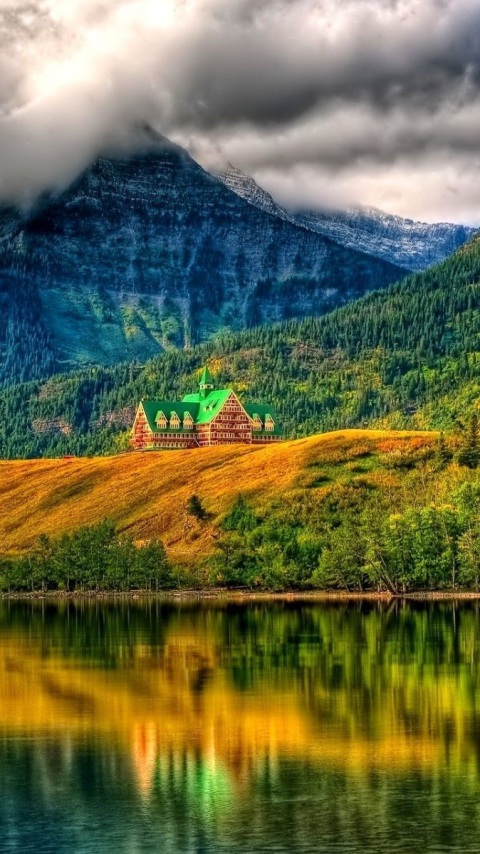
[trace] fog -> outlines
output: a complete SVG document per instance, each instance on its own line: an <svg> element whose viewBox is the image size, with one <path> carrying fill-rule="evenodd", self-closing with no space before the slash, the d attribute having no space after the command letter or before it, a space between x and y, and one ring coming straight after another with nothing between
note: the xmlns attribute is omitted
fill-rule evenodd
<svg viewBox="0 0 480 854"><path fill-rule="evenodd" d="M182 145L207 168L216 169L230 161L252 175L281 201L298 206L368 204L412 218L480 223L480 5L466 0L289 0L41 0L0 0L0 200L28 207L41 192L65 188L99 153L134 153L138 146L139 128L148 125Z"/></svg>

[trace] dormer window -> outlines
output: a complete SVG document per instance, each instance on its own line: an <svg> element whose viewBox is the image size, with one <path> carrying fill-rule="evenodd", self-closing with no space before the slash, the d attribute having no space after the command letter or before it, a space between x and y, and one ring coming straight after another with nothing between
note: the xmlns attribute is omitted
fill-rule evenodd
<svg viewBox="0 0 480 854"><path fill-rule="evenodd" d="M271 432L273 432L275 428L275 423L271 415L267 415L265 421L265 430Z"/></svg>
<svg viewBox="0 0 480 854"><path fill-rule="evenodd" d="M254 414L252 419L253 423L253 429L256 430L262 430L262 421L259 415L260 414Z"/></svg>
<svg viewBox="0 0 480 854"><path fill-rule="evenodd" d="M183 427L188 430L193 429L194 424L193 419L190 413L186 412L184 416L183 423Z"/></svg>
<svg viewBox="0 0 480 854"><path fill-rule="evenodd" d="M180 420L178 415L174 412L171 414L170 421L170 428L173 429L179 429L180 427Z"/></svg>
<svg viewBox="0 0 480 854"><path fill-rule="evenodd" d="M155 420L156 422L157 427L161 429L165 429L167 426L167 419L165 415L161 410L160 412L158 412Z"/></svg>

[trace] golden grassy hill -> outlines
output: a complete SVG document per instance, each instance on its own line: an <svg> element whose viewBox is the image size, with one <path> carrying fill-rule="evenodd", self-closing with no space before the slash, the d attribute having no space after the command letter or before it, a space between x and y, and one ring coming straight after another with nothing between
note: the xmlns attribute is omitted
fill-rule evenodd
<svg viewBox="0 0 480 854"><path fill-rule="evenodd" d="M55 536L108 517L115 521L119 529L132 531L139 541L159 535L170 551L181 561L211 549L214 525L229 508L238 492L243 492L261 505L280 494L318 485L320 468L335 466L338 474L355 468L354 460L373 454L383 457L433 443L436 434L425 433L348 430L264 447L228 446L185 451L133 453L111 457L12 461L0 461L0 553L17 554L30 547L41 533ZM198 494L211 516L211 523L201 526L188 517L185 510L187 500L194 493Z"/></svg>

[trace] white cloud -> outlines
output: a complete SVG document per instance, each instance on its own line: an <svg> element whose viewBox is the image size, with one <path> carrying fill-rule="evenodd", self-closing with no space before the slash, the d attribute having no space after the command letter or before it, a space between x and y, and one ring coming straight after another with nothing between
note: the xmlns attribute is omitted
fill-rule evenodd
<svg viewBox="0 0 480 854"><path fill-rule="evenodd" d="M26 204L42 191L66 186L99 152L134 147L135 128L146 123L188 147L206 165L217 166L229 160L251 172L279 195L304 204L323 200L372 204L413 217L480 222L477 196L480 142L480 7L469 0L301 0L28 0L0 0L0 198Z"/></svg>

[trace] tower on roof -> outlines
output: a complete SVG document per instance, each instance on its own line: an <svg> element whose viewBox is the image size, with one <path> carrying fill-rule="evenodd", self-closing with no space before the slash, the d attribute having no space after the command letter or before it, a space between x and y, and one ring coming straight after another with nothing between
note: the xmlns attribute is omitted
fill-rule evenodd
<svg viewBox="0 0 480 854"><path fill-rule="evenodd" d="M199 391L185 395L181 401L143 399L138 406L133 427L131 443L133 448L140 451L149 450L190 449L209 446L238 444L249 445L269 444L282 440L282 432L274 408L269 404L244 404L231 388L220 389L205 365L199 379Z"/></svg>
<svg viewBox="0 0 480 854"><path fill-rule="evenodd" d="M205 366L202 373L199 386L200 392L200 396L204 399L214 387L213 383L213 379L207 366Z"/></svg>

